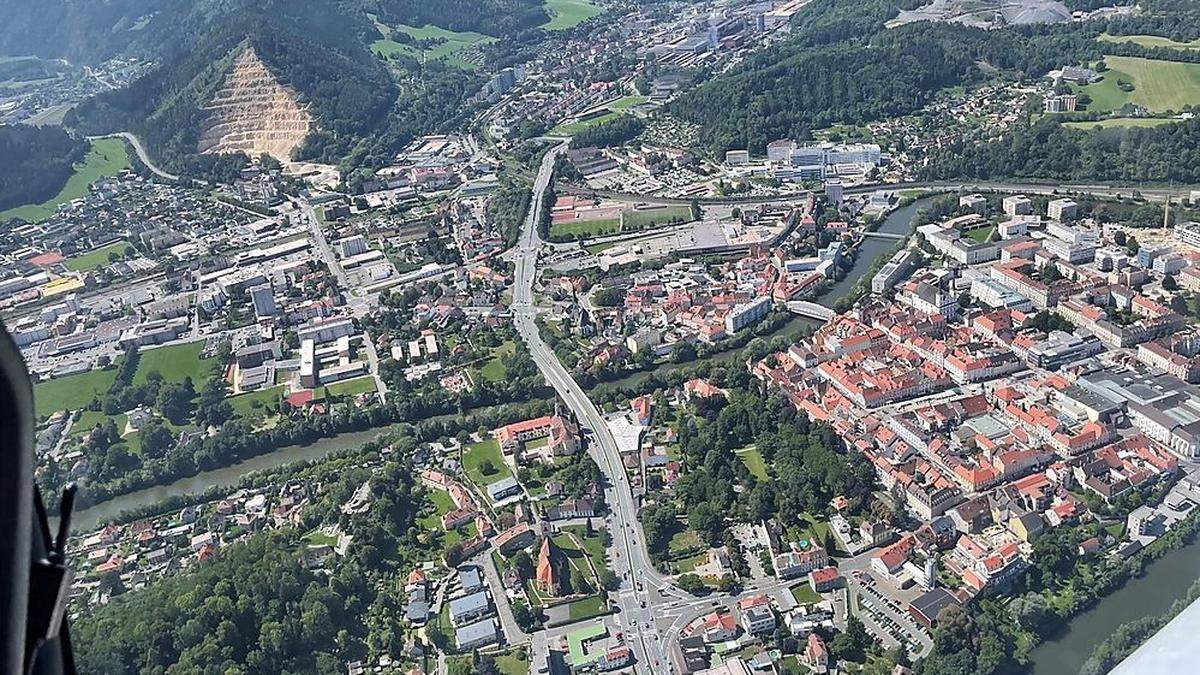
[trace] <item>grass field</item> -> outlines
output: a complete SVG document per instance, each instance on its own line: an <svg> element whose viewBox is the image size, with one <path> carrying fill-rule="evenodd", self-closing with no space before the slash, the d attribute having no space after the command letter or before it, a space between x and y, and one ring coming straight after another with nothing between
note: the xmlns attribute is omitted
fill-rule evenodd
<svg viewBox="0 0 1200 675"><path fill-rule="evenodd" d="M550 237L590 237L617 233L621 231L620 219L614 218L605 218L592 220L579 220L561 223L552 223L550 230Z"/></svg>
<svg viewBox="0 0 1200 675"><path fill-rule="evenodd" d="M673 535L668 545L668 550L672 556L678 556L693 553L697 551L703 550L704 547L696 532L689 530L684 530Z"/></svg>
<svg viewBox="0 0 1200 675"><path fill-rule="evenodd" d="M790 589L791 593L796 601L801 604L809 604L821 601L821 596L813 590L810 584L806 583L802 583Z"/></svg>
<svg viewBox="0 0 1200 675"><path fill-rule="evenodd" d="M428 516L418 519L418 524L427 529L435 531L441 529L441 517L455 508L452 500L447 492L437 489L429 489L427 492L430 500L434 506L434 510Z"/></svg>
<svg viewBox="0 0 1200 675"><path fill-rule="evenodd" d="M439 44L423 52L426 60L445 59L447 64L473 71L477 66L457 56L458 53L470 47L495 41L496 38L473 32L456 32L433 25L417 27L400 24L395 30L405 33L417 40L440 40ZM377 27L385 37L372 43L371 48L378 56L388 56L398 53L418 59L422 57L422 51L417 45L400 43L391 39L393 32L378 22Z"/></svg>
<svg viewBox="0 0 1200 675"><path fill-rule="evenodd" d="M34 386L35 413L39 418L61 410L74 410L82 408L89 403L94 396L105 393L115 380L116 369L96 370L38 383Z"/></svg>
<svg viewBox="0 0 1200 675"><path fill-rule="evenodd" d="M1086 107L1093 112L1108 112L1119 108L1128 103L1139 105L1151 112L1177 111L1188 105L1200 104L1200 64L1106 55L1105 60L1110 69L1103 74L1103 80L1098 83L1075 88L1077 92L1088 93L1093 102ZM1131 83L1134 91L1124 91L1117 86L1121 80Z"/></svg>
<svg viewBox="0 0 1200 675"><path fill-rule="evenodd" d="M278 404L286 387L280 385L256 391L232 396L227 399L236 415L243 417L248 417L256 415L268 404Z"/></svg>
<svg viewBox="0 0 1200 675"><path fill-rule="evenodd" d="M132 245L122 240L94 250L84 254L67 259L64 263L66 268L73 271L87 272L106 266L110 263L109 256L112 252L123 256L133 249Z"/></svg>
<svg viewBox="0 0 1200 675"><path fill-rule="evenodd" d="M139 363L133 379L134 386L144 383L148 374L156 370L166 382L181 382L190 376L197 391L201 389L204 382L213 372L216 366L216 359L211 358L205 359L199 358L205 344L200 341L155 348L141 353Z"/></svg>
<svg viewBox="0 0 1200 675"><path fill-rule="evenodd" d="M464 452L462 463L464 472L477 485L483 488L488 484L512 475L508 467L502 459L498 443L494 438L467 446ZM485 460L490 461L496 473L484 474L480 467Z"/></svg>
<svg viewBox="0 0 1200 675"><path fill-rule="evenodd" d="M327 385L322 387L320 392L322 397L345 396L356 396L362 393L371 393L377 391L376 382L372 376L363 376Z"/></svg>
<svg viewBox="0 0 1200 675"><path fill-rule="evenodd" d="M1102 33L1097 39L1102 42L1119 43L1134 43L1149 48L1200 49L1200 40L1184 43L1175 41L1165 37L1149 35L1116 36Z"/></svg>
<svg viewBox="0 0 1200 675"><path fill-rule="evenodd" d="M657 225L675 222L688 222L692 220L692 214L690 206L668 206L660 208L640 209L626 209L623 213L623 220L626 227L635 228L649 227Z"/></svg>
<svg viewBox="0 0 1200 675"><path fill-rule="evenodd" d="M504 380L506 376L506 372L502 361L502 357L513 354L516 348L515 342L511 341L505 341L502 345L494 350L491 357L480 370L480 374L486 381L493 382L500 382Z"/></svg>
<svg viewBox="0 0 1200 675"><path fill-rule="evenodd" d="M544 5L551 17L549 21L541 26L544 30L556 31L571 28L588 19L601 14L603 9L585 0L545 0Z"/></svg>
<svg viewBox="0 0 1200 675"><path fill-rule="evenodd" d="M995 230L995 226L989 224L967 230L963 232L967 237L981 243L986 243Z"/></svg>
<svg viewBox="0 0 1200 675"><path fill-rule="evenodd" d="M601 528L595 528L591 536L586 536L586 528L580 524L563 527L563 532L568 532L574 535L582 545L582 549L576 546L570 539L563 535L554 538L554 542L566 551L576 551L581 555L585 555L591 560L591 564L599 571L608 569L604 544L605 531Z"/></svg>
<svg viewBox="0 0 1200 675"><path fill-rule="evenodd" d="M1064 122L1063 126L1074 129L1091 130L1102 128L1147 128L1176 123L1180 120L1172 118L1110 118L1104 120L1080 122Z"/></svg>
<svg viewBox="0 0 1200 675"><path fill-rule="evenodd" d="M496 656L495 663L497 669L501 675L526 675L530 669L530 661L527 650L523 648L517 648Z"/></svg>
<svg viewBox="0 0 1200 675"><path fill-rule="evenodd" d="M598 596L592 596L571 602L569 606L569 616L572 621L580 621L603 615L608 613L608 609L602 599Z"/></svg>
<svg viewBox="0 0 1200 675"><path fill-rule="evenodd" d="M98 180L115 175L124 169L130 167L130 163L123 140L118 138L108 138L92 141L90 150L82 162L75 167L75 171L57 195L43 203L21 206L0 212L0 222L13 218L21 218L30 222L39 222L51 216L59 205L84 196L89 186Z"/></svg>
<svg viewBox="0 0 1200 675"><path fill-rule="evenodd" d="M628 110L644 103L649 100L646 96L630 95L619 98L603 106L602 109L608 109L607 113L585 120L559 125L550 131L550 135L569 136L575 135L588 128L617 118L620 114L626 114Z"/></svg>
<svg viewBox="0 0 1200 675"><path fill-rule="evenodd" d="M748 446L735 452L741 461L758 480L765 481L769 479L769 473L764 459L760 451L754 446Z"/></svg>

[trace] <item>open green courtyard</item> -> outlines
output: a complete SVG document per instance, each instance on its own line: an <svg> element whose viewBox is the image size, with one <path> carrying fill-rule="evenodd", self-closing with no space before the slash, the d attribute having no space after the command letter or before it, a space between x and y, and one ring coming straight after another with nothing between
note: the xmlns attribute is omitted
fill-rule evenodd
<svg viewBox="0 0 1200 675"><path fill-rule="evenodd" d="M462 467L467 476L477 485L484 489L489 484L512 475L501 455L498 443L495 439L489 439L465 447L462 458Z"/></svg>

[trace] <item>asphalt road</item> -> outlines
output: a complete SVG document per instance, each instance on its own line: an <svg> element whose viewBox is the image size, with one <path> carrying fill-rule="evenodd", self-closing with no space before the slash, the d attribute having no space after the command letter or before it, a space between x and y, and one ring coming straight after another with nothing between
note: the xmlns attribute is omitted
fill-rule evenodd
<svg viewBox="0 0 1200 675"><path fill-rule="evenodd" d="M104 136L89 137L89 139L112 137L120 137L127 141L133 148L139 159L150 171L163 178L172 181L178 181L180 177L165 171L154 164L138 138L131 133L125 132L120 132Z"/></svg>
<svg viewBox="0 0 1200 675"><path fill-rule="evenodd" d="M534 182L530 211L524 222L516 253L516 267L513 306L514 324L543 375L585 428L590 429L588 451L608 480L606 500L611 510L610 524L613 546L610 568L623 582L620 590L610 595L619 612L611 620L626 635L635 654L637 672L660 673L670 670L667 640L656 625L655 618L668 603L692 601L692 597L671 585L669 578L657 572L649 558L628 479L621 462L616 442L600 412L541 338L535 323L536 309L533 303L533 290L541 244L537 229L542 200L550 180L555 159L567 147L565 143L555 146L546 154Z"/></svg>

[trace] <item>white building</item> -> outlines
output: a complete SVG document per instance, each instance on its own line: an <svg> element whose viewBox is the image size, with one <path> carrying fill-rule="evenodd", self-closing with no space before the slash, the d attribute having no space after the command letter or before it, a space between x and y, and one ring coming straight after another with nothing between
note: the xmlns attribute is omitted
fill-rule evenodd
<svg viewBox="0 0 1200 675"><path fill-rule="evenodd" d="M772 303L770 296L764 296L747 303L734 307L725 318L725 326L727 334L733 334L740 330L756 323L767 315L771 311Z"/></svg>
<svg viewBox="0 0 1200 675"><path fill-rule="evenodd" d="M1005 213L1011 217L1019 215L1028 215L1033 213L1033 205L1031 200L1024 195L1012 195L1014 196L1005 197L1003 201L1003 209Z"/></svg>
<svg viewBox="0 0 1200 675"><path fill-rule="evenodd" d="M1075 219L1078 213L1078 204L1072 199L1057 199L1049 202L1047 215L1051 219L1064 222Z"/></svg>

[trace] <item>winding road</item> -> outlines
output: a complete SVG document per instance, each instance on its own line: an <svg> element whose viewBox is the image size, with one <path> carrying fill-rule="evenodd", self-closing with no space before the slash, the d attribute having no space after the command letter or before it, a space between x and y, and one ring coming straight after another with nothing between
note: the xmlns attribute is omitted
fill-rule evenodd
<svg viewBox="0 0 1200 675"><path fill-rule="evenodd" d="M133 148L139 159L151 172L167 180L174 181L180 180L179 176L165 171L153 163L141 142L136 136L128 132L119 132L100 136L89 136L88 139L93 140L101 138L121 138L128 142Z"/></svg>

